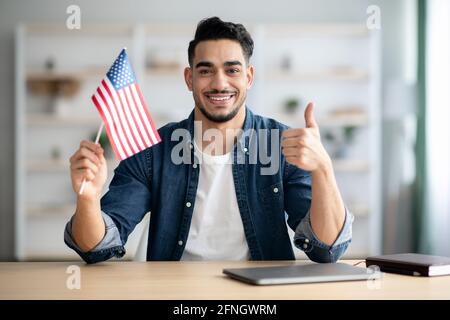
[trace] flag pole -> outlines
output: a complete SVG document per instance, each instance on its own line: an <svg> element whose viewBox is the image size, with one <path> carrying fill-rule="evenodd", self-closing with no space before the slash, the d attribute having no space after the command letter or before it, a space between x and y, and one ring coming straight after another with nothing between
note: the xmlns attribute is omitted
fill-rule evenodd
<svg viewBox="0 0 450 320"><path fill-rule="evenodd" d="M99 141L101 133L104 125L103 120L99 128L95 139L95 140L96 145ZM87 183L85 177L82 182L82 184L79 191L79 195L82 195L86 184Z"/></svg>

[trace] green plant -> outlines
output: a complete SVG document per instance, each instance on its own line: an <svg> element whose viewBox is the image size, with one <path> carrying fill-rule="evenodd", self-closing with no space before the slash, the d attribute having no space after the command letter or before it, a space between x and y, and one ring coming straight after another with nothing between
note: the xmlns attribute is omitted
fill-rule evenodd
<svg viewBox="0 0 450 320"><path fill-rule="evenodd" d="M355 132L357 128L356 126L345 126L343 129L344 136L344 140L346 143L350 143L353 141L355 134Z"/></svg>
<svg viewBox="0 0 450 320"><path fill-rule="evenodd" d="M286 110L290 113L294 113L298 108L300 104L299 99L295 98L290 98L285 101L285 106Z"/></svg>
<svg viewBox="0 0 450 320"><path fill-rule="evenodd" d="M59 160L61 157L61 150L59 146L53 146L51 150L51 155L52 159L57 160Z"/></svg>

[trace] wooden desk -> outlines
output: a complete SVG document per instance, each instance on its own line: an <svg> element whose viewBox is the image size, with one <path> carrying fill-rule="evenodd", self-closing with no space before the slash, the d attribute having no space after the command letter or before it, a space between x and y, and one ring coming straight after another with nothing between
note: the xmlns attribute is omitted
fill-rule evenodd
<svg viewBox="0 0 450 320"><path fill-rule="evenodd" d="M44 262L0 263L0 299L165 299L169 300L178 299L248 299L252 300L267 299L430 299L450 299L450 276L432 278L385 274L378 284L369 284L365 281L267 286L253 286L233 280L222 274L223 267L238 267L301 264L306 262L278 262L109 262L93 265L87 265L81 262ZM81 290L68 290L65 284L69 276L66 272L68 265L79 265L81 273ZM353 264L357 261L342 261Z"/></svg>

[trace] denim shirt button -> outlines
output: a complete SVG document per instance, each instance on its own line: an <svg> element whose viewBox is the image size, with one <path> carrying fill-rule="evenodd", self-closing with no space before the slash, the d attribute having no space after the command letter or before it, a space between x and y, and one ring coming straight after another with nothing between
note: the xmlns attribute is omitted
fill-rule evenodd
<svg viewBox="0 0 450 320"><path fill-rule="evenodd" d="M273 190L274 193L278 193L279 190L276 186Z"/></svg>
<svg viewBox="0 0 450 320"><path fill-rule="evenodd" d="M179 240L178 243L179 246L182 246L183 245L183 241L181 240Z"/></svg>
<svg viewBox="0 0 450 320"><path fill-rule="evenodd" d="M305 242L305 244L303 244L303 248L306 249L308 248L308 246Z"/></svg>
<svg viewBox="0 0 450 320"><path fill-rule="evenodd" d="M305 241L304 239L305 243L309 243L309 239L305 239Z"/></svg>
<svg viewBox="0 0 450 320"><path fill-rule="evenodd" d="M191 143L189 143L189 148L192 149L193 149L193 144Z"/></svg>
<svg viewBox="0 0 450 320"><path fill-rule="evenodd" d="M246 154L248 152L248 148L244 147L243 150Z"/></svg>
<svg viewBox="0 0 450 320"><path fill-rule="evenodd" d="M197 168L197 164L193 164L193 168L196 169Z"/></svg>
<svg viewBox="0 0 450 320"><path fill-rule="evenodd" d="M191 206L191 202L187 202L186 205L186 207L190 208Z"/></svg>

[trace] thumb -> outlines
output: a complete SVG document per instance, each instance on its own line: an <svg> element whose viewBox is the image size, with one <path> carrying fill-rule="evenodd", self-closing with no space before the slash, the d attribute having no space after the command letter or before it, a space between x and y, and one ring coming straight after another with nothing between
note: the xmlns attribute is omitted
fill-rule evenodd
<svg viewBox="0 0 450 320"><path fill-rule="evenodd" d="M311 101L309 104L308 102L307 108L306 106L304 117L305 115L305 120L306 128L317 128L318 126L315 120L313 113L314 107L314 105Z"/></svg>

